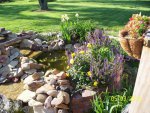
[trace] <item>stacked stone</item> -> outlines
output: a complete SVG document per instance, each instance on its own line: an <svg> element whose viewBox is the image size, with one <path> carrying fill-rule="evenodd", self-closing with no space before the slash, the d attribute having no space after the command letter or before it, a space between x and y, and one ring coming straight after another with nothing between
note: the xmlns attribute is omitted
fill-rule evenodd
<svg viewBox="0 0 150 113"><path fill-rule="evenodd" d="M26 103L28 102L28 105L34 108L34 113L68 113L70 101L70 96L69 94L72 89L71 85L70 87L70 82L65 78L67 77L65 72L59 72L59 71L55 69L56 70L48 70L42 78L42 74L34 74L26 78L24 81L25 87L24 85L25 91L20 94L17 99L20 100L21 100Z"/></svg>
<svg viewBox="0 0 150 113"><path fill-rule="evenodd" d="M61 39L56 39L52 41L47 41L41 38L43 37L41 36L40 35L30 31L31 32L26 32L26 34L32 34L32 38L22 40L22 42L20 44L20 48L25 48L35 50L46 51L61 50L65 47L63 47L64 45L64 41ZM19 34L20 36L23 34Z"/></svg>
<svg viewBox="0 0 150 113"><path fill-rule="evenodd" d="M0 83L5 83L6 81L11 79L12 78L17 78L23 75L23 72L21 68L20 67L20 60L19 60L21 55L18 49L11 46L10 47L4 48L5 47L1 48L0 49Z"/></svg>
<svg viewBox="0 0 150 113"><path fill-rule="evenodd" d="M17 34L10 32L12 31L7 30L4 28L0 28L0 43L5 42L3 41L9 40L13 38L17 38Z"/></svg>

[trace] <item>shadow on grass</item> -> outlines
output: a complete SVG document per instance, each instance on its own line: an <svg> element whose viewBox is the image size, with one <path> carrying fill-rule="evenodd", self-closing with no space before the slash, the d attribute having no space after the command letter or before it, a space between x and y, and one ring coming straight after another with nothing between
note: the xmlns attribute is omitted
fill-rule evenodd
<svg viewBox="0 0 150 113"><path fill-rule="evenodd" d="M51 14L51 11L55 13L63 13L61 14L67 13L71 15L73 15L77 12L81 14L81 18L85 19L83 20L87 20L91 19L97 22L98 22L99 25L103 27L107 27L123 26L127 22L129 17L134 13L137 13L142 12L142 14L149 15L150 15L149 11L147 10L138 10L139 5L141 7L146 7L150 6L150 2L148 1L114 1L107 0L109 1L99 0L92 0L92 2L100 3L104 3L108 4L115 5L117 6L114 8L109 8L109 6L103 7L95 7L94 5L88 6L84 6L84 7L77 4L75 6L73 3L78 3L81 1L74 1L70 0L68 1L61 2L63 1L61 1L50 3L49 4L50 11L44 12L39 12L39 14L35 15L25 14L27 15L25 15L20 12L25 11L26 11L34 13L34 10L38 9L38 5L33 4L29 4L19 5L21 4L15 5L16 4L10 5L11 4L5 5L0 5L0 16L5 16L7 20L12 20L12 21L16 19L33 20L39 20L34 23L31 25L39 26L58 25L59 25L60 21L60 18L56 17L55 18L53 17L47 16L43 13L47 13ZM135 7L133 6L138 7L136 8L126 8L122 7L125 5L126 6ZM86 2L91 2L91 0L82 0ZM72 3L71 5L65 4L66 3ZM119 5L121 7L116 7ZM39 21L42 20L42 22Z"/></svg>

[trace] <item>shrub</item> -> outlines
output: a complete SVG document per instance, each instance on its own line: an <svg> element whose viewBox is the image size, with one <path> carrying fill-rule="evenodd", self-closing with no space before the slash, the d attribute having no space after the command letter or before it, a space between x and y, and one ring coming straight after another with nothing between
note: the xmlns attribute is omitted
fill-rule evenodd
<svg viewBox="0 0 150 113"><path fill-rule="evenodd" d="M71 78L76 88L77 89L89 87L93 87L95 88L105 86L107 86L114 83L116 77L119 76L118 73L119 70L124 70L122 69L123 61L123 56L120 54L119 49L112 45L111 41L107 36L103 35L103 32L99 30L95 30L94 32L90 33L87 39L88 43L87 43L81 47L76 49L74 53L70 54L67 54L69 58L68 64L68 68L69 68L67 72L68 74Z"/></svg>
<svg viewBox="0 0 150 113"><path fill-rule="evenodd" d="M81 42L85 41L85 38L87 34L87 32L91 31L95 28L95 24L93 22L89 21L83 21L79 19L79 14L77 14L75 15L76 19L77 20L70 20L67 14L63 15L62 14L61 21L62 21L61 25L61 29L63 37L63 39L64 39L66 43L70 43Z"/></svg>

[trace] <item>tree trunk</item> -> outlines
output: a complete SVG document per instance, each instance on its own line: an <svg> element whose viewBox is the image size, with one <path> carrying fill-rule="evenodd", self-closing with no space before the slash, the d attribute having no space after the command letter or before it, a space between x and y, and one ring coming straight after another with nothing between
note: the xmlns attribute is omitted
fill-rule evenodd
<svg viewBox="0 0 150 113"><path fill-rule="evenodd" d="M48 10L48 5L47 0L37 0L39 1L40 9L43 10Z"/></svg>

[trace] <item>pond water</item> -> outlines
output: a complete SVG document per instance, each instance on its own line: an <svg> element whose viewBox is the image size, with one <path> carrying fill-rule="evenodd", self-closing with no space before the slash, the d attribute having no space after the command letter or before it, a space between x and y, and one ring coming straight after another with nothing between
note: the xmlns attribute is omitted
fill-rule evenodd
<svg viewBox="0 0 150 113"><path fill-rule="evenodd" d="M57 51L53 52L50 52L52 53L46 52L44 52L37 57L36 60L40 63L44 64L45 68L45 70L50 69L54 69L55 68L61 71L65 71L67 66L67 58L65 54L65 51Z"/></svg>
<svg viewBox="0 0 150 113"><path fill-rule="evenodd" d="M37 57L36 59L39 63L44 64L44 68L45 66L44 71L47 71L45 70L55 68L61 71L65 70L63 71L65 71L67 66L67 58L65 54L65 51L56 51L54 52L44 52ZM12 83L1 85L0 86L0 94L2 94L6 96L7 98L11 98L11 99L15 100L19 94L23 91L23 86L24 86L22 82L18 82L20 83Z"/></svg>

